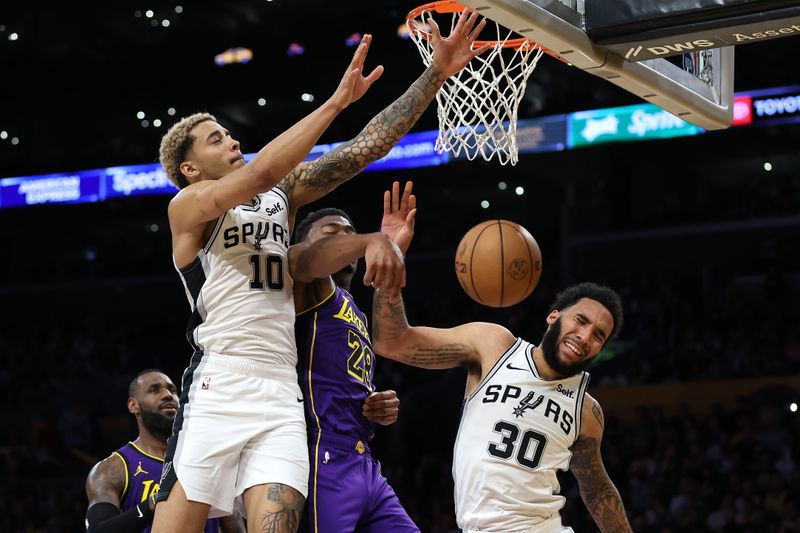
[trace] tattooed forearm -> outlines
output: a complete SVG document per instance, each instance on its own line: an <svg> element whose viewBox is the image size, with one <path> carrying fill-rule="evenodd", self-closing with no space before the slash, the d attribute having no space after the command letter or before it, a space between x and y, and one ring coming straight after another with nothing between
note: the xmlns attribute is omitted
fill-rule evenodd
<svg viewBox="0 0 800 533"><path fill-rule="evenodd" d="M446 79L445 75L434 66L429 66L405 93L372 119L362 131L353 139L337 147L315 161L300 166L280 183L280 187L287 193L298 186L317 197L326 194L361 171L369 164L386 155L411 128L431 102Z"/></svg>
<svg viewBox="0 0 800 533"><path fill-rule="evenodd" d="M376 343L381 342L390 342L399 338L408 327L408 323L406 317L402 297L399 297L396 302L390 302L388 296L378 291L374 291L372 321L373 325L372 330L373 339Z"/></svg>
<svg viewBox="0 0 800 533"><path fill-rule="evenodd" d="M593 438L579 438L571 448L573 455L569 465L578 482L582 499L597 525L602 532L627 532L631 531L619 493L609 478L600 459L599 442Z"/></svg>
<svg viewBox="0 0 800 533"><path fill-rule="evenodd" d="M401 297L395 302L391 302L387 296L376 290L373 301L372 330L372 337L376 351L387 357L401 361L407 364L424 368L448 368L459 366L470 352L468 346L460 343L448 343L436 344L432 341L420 343L414 343L414 339L426 338L417 336L409 337L403 337L410 329L406 318L404 306Z"/></svg>
<svg viewBox="0 0 800 533"><path fill-rule="evenodd" d="M460 365L469 350L467 346L462 344L452 343L454 344L435 345L435 346L416 344L408 347L404 352L404 356L408 363L414 366L439 368L446 367L454 367Z"/></svg>

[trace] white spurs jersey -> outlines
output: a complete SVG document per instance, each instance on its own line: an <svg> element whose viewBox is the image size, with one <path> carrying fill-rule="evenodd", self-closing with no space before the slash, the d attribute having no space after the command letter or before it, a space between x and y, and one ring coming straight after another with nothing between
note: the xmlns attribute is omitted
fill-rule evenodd
<svg viewBox="0 0 800 533"><path fill-rule="evenodd" d="M297 362L297 352L293 329L295 312L292 289L293 283L289 273L287 253L290 239L287 195L276 187L253 198L251 202L232 208L219 218L206 245L188 266L179 270L192 310L186 336L196 351L218 355L243 357L255 361L295 366Z"/></svg>
<svg viewBox="0 0 800 533"><path fill-rule="evenodd" d="M453 472L455 484L456 517L459 527L464 531L511 532L533 532L548 528L542 523L552 518L548 525L561 520L557 516L564 503L555 471L568 469L571 453L569 449L580 433L580 414L589 376L585 371L563 380L546 381L539 376L532 358L533 345L518 338L514 345L502 356L475 390L466 398L454 450Z"/></svg>

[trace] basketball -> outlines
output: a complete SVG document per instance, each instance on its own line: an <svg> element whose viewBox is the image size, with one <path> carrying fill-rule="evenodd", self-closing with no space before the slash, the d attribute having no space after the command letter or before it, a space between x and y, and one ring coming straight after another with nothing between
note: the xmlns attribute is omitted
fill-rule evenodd
<svg viewBox="0 0 800 533"><path fill-rule="evenodd" d="M522 226L507 220L489 220L476 225L467 232L461 240L456 251L455 264L456 275L464 291L475 301L487 306L500 308L515 305L530 295L539 281L542 270L542 259L539 247L532 235Z"/></svg>

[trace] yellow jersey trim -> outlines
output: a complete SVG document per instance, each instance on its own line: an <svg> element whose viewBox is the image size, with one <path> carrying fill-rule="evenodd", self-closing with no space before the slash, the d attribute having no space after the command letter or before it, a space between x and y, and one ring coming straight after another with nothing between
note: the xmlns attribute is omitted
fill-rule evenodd
<svg viewBox="0 0 800 533"><path fill-rule="evenodd" d="M336 289L336 285L334 283L334 287L332 291L328 296L318 303L296 314L296 316L299 316L315 309L321 306L329 300L335 293Z"/></svg>
<svg viewBox="0 0 800 533"><path fill-rule="evenodd" d="M310 350L310 354L308 368L309 392L311 405L311 409L315 419L317 430L317 440L315 445L314 470L314 477L313 481L314 489L313 507L314 511L314 532L318 533L317 495L319 451L321 436L321 428L319 418L316 412L315 408L312 381L312 372L318 313L314 313L313 330Z"/></svg>
<svg viewBox="0 0 800 533"><path fill-rule="evenodd" d="M118 457L122 462L124 467L125 475L125 486L121 496L119 497L121 502L126 496L129 485L129 477L128 466L127 462L123 456L119 452L115 451L111 454Z"/></svg>
<svg viewBox="0 0 800 533"><path fill-rule="evenodd" d="M145 456L153 459L163 463L165 459L157 457L148 453L144 451L140 448L133 442L129 442L130 445L137 451L141 454Z"/></svg>

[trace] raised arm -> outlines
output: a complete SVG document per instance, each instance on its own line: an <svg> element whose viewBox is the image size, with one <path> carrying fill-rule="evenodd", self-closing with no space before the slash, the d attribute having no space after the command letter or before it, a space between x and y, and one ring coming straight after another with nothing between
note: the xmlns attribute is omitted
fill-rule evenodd
<svg viewBox="0 0 800 533"><path fill-rule="evenodd" d="M581 433L571 449L573 453L570 463L570 468L578 482L581 497L599 529L605 533L632 532L619 493L609 477L603 464L600 449L604 424L603 412L598 402L586 393L582 409L581 420Z"/></svg>
<svg viewBox="0 0 800 533"><path fill-rule="evenodd" d="M284 179L280 185L289 197L289 205L292 210L318 199L357 174L372 162L386 155L411 128L431 102L447 78L461 70L471 59L484 51L486 47L474 50L470 47L485 23L483 19L476 25L478 14L465 10L450 35L444 39L439 33L438 28L432 29L434 44L434 58L432 63L403 95L374 117L356 137L332 150L316 160L301 164Z"/></svg>
<svg viewBox="0 0 800 533"><path fill-rule="evenodd" d="M250 162L217 180L203 180L183 189L172 201L169 208L170 222L174 230L180 231L204 224L219 217L232 207L249 201L255 195L273 188L306 157L315 144L337 115L353 101L362 95L364 89L360 86L366 78L361 77L358 58L365 56L368 45L362 42L354 55L354 59L333 95L321 106L263 147ZM208 133L194 142L224 142L229 143L232 156L238 153L238 145L221 126L219 131ZM370 76L376 78L380 75L373 72Z"/></svg>
<svg viewBox="0 0 800 533"><path fill-rule="evenodd" d="M153 506L149 503L141 503L126 512L120 512L120 498L125 489L126 479L125 467L119 457L113 455L98 463L90 472L86 481L86 490L88 501L88 508L86 517L87 533L138 533L151 524L153 516Z"/></svg>
<svg viewBox="0 0 800 533"><path fill-rule="evenodd" d="M371 234L342 234L329 236L310 243L304 241L289 248L289 268L293 279L305 283L330 276L363 256L366 263L366 271L364 277L364 284L385 289L396 294L405 279L403 256L400 251L390 238L380 233Z"/></svg>

